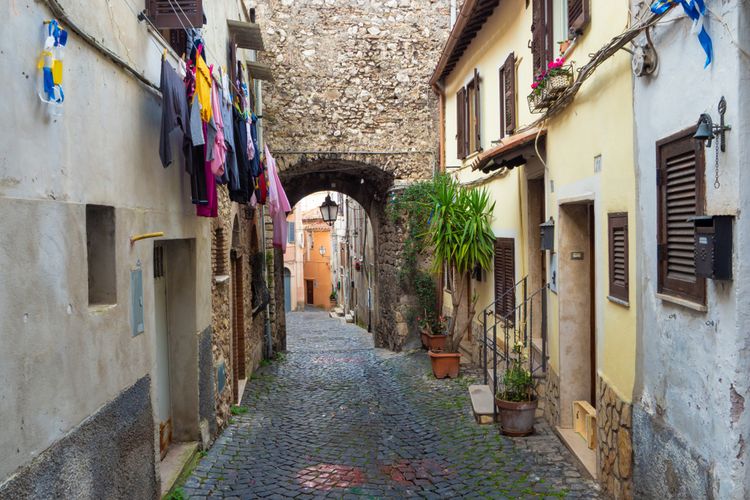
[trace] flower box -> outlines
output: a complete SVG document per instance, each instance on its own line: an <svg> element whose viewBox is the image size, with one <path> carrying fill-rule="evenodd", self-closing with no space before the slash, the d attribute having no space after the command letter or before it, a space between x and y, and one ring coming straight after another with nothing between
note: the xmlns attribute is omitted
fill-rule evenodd
<svg viewBox="0 0 750 500"><path fill-rule="evenodd" d="M527 96L530 112L533 113L541 113L548 109L573 82L573 70L572 65L556 65L543 74L537 77L531 93Z"/></svg>

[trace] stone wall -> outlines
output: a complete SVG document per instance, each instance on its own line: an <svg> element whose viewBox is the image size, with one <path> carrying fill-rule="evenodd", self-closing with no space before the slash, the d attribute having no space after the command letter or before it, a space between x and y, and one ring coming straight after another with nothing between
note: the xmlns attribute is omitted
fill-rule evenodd
<svg viewBox="0 0 750 500"><path fill-rule="evenodd" d="M259 249L258 243L253 241L253 237L257 235L257 231L253 232L253 227L257 222L257 215L253 212L248 212L247 207L230 202L226 189L221 188L217 190L219 198L219 216L211 222L214 236L212 258L213 279L212 284L212 354L216 384L215 399L216 423L219 429L225 427L230 415L230 407L233 402L233 371L237 368L232 364L233 332L233 279L230 252L235 251L243 265L243 306L245 351L241 354L245 357L245 373L237 373L237 379L247 378L259 364L263 338L262 315L252 318L252 254ZM219 227L223 232L223 242L217 242L215 237L216 231ZM225 368L223 381L218 380L222 364ZM224 269L220 271L218 260L223 255ZM226 280L219 275L228 276Z"/></svg>
<svg viewBox="0 0 750 500"><path fill-rule="evenodd" d="M547 375L547 382L545 390L544 415L545 418L551 427L559 426L560 418L560 383L559 376L552 368L548 366Z"/></svg>
<svg viewBox="0 0 750 500"><path fill-rule="evenodd" d="M273 68L275 82L263 84L263 121L266 142L278 160L286 191L303 189L300 195L330 189L352 196L367 210L372 222L376 253L377 299L380 314L374 340L379 345L399 350L409 333L397 280L403 231L384 218L385 196L364 199L355 192L361 185L378 184L377 192L383 194L396 182L407 182L430 177L436 168L438 141L438 105L428 82L449 31L449 0L390 0L382 2L368 2L353 0L252 0L248 3L257 10L257 17L263 20L265 51L259 54L259 59ZM387 177L366 169L342 181L350 172L349 164L334 168L326 164L326 152L359 152L356 163L376 166L375 170L387 171ZM327 167L330 172L322 181L319 172ZM305 161L305 155L321 161ZM388 186L380 186L386 177Z"/></svg>
<svg viewBox="0 0 750 500"><path fill-rule="evenodd" d="M632 447L632 404L622 401L618 396L601 377L597 377L598 382L597 395L597 478L605 492L616 500L633 498L632 481L633 454Z"/></svg>

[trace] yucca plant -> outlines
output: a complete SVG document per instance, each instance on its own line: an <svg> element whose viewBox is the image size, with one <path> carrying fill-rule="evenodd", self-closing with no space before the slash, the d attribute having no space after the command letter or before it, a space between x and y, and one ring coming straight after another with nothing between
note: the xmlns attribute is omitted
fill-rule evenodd
<svg viewBox="0 0 750 500"><path fill-rule="evenodd" d="M451 295L453 311L447 330L448 337L447 348L450 352L458 352L460 343L471 327L478 297L475 293L468 301L468 317L462 316L460 323L457 312L463 302L471 272L477 265L487 270L491 265L494 254L494 235L490 226L494 205L486 189L466 188L450 176L444 175L435 180L435 188L431 194L433 211L428 231L428 242L434 253L433 270L438 273L446 263L453 272L455 281Z"/></svg>

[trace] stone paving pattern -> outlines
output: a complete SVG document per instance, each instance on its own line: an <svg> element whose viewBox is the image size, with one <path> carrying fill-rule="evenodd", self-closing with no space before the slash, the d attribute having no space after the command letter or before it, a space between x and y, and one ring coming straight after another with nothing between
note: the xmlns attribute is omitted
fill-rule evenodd
<svg viewBox="0 0 750 500"><path fill-rule="evenodd" d="M598 489L591 480L582 478L568 451L540 418L536 434L526 438L509 438L501 435L495 426L475 424L466 387L475 380L471 375L454 380L434 380L428 358L423 352L397 353L374 348L371 335L358 327L341 323L321 311L288 314L288 354L282 359L260 369L247 384L242 404L250 411L237 415L182 487L189 498L509 498L530 497L599 498Z"/></svg>

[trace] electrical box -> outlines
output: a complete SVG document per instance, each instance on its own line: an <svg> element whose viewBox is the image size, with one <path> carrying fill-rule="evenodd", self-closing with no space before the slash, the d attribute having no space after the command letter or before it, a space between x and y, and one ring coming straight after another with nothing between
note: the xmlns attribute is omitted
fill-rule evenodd
<svg viewBox="0 0 750 500"><path fill-rule="evenodd" d="M543 251L547 250L552 251L554 250L554 222L551 216L549 221L540 224L540 237L541 235L540 246L541 250Z"/></svg>
<svg viewBox="0 0 750 500"><path fill-rule="evenodd" d="M733 216L699 216L691 218L695 226L695 270L696 276L719 280L732 280L732 236Z"/></svg>

